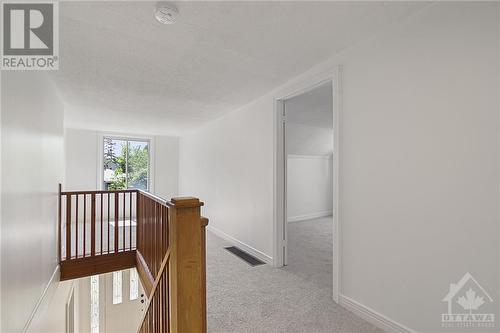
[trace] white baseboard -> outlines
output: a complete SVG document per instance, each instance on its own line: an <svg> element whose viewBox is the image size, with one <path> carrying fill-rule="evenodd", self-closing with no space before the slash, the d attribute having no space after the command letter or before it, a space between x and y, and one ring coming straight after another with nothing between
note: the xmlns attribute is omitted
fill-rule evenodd
<svg viewBox="0 0 500 333"><path fill-rule="evenodd" d="M24 333L28 331L34 319L39 311L44 308L48 307L51 297L48 295L53 295L57 289L58 283L60 280L60 267L61 266L57 265L52 275L42 293L30 315L22 331Z"/></svg>
<svg viewBox="0 0 500 333"><path fill-rule="evenodd" d="M366 306L361 304L350 298L340 294L340 305L376 326L382 329L387 332L402 333L417 333L417 331L411 329L385 316Z"/></svg>
<svg viewBox="0 0 500 333"><path fill-rule="evenodd" d="M273 258L264 253L246 244L216 228L215 228L209 224L206 229L211 232L235 246L236 246L252 255L270 265L273 265Z"/></svg>
<svg viewBox="0 0 500 333"><path fill-rule="evenodd" d="M323 217L330 216L334 213L331 211L319 211L321 212L317 212L309 214L295 216L289 217L287 218L287 222L297 222Z"/></svg>
<svg viewBox="0 0 500 333"><path fill-rule="evenodd" d="M293 154L289 154L286 156L290 159L333 159L333 154L323 155L305 155Z"/></svg>

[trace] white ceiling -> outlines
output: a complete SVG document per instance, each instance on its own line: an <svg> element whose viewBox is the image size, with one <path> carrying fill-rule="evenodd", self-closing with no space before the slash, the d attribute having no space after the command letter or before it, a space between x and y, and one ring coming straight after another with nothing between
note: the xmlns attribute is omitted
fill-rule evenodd
<svg viewBox="0 0 500 333"><path fill-rule="evenodd" d="M176 134L200 125L253 100L341 50L373 34L378 30L407 16L425 4L419 2L177 2L181 17L176 25L160 25L153 17L155 2L119 2L115 1L83 2L60 2L60 70L51 73L65 100L67 111L66 126L102 130Z"/></svg>

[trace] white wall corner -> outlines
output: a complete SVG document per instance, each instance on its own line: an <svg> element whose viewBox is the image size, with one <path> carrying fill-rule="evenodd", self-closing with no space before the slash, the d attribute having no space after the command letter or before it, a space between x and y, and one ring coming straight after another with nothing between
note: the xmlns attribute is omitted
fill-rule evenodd
<svg viewBox="0 0 500 333"><path fill-rule="evenodd" d="M382 329L387 332L402 333L418 333L418 332L392 319L387 317L364 305L344 295L340 295L339 300L339 304L343 307L376 326Z"/></svg>

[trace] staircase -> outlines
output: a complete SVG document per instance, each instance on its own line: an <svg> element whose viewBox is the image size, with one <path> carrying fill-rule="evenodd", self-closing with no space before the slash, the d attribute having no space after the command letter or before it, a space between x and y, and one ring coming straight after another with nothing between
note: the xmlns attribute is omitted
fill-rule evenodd
<svg viewBox="0 0 500 333"><path fill-rule="evenodd" d="M59 253L61 272L61 280L73 279L136 267L141 280L148 297L143 320L138 332L206 332L205 229L209 220L201 216L202 203L196 198L174 198L168 201L141 190L93 191L62 191L60 185L59 208Z"/></svg>

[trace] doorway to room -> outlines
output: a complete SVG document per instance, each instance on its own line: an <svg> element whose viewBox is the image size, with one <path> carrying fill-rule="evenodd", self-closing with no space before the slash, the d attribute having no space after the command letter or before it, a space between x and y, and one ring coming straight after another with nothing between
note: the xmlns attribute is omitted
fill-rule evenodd
<svg viewBox="0 0 500 333"><path fill-rule="evenodd" d="M310 280L324 288L332 289L333 223L332 217L333 203L333 155L333 141L332 82L330 81L294 97L284 100L285 124L286 172L286 224L285 228L287 241L284 262L288 269L303 278Z"/></svg>
<svg viewBox="0 0 500 333"><path fill-rule="evenodd" d="M337 138L338 132L337 101L335 97L338 93L338 77L335 76L313 85L306 86L302 89L277 100L276 106L278 123L277 134L277 196L276 204L277 212L275 234L275 266L284 266L286 270L332 293L335 301L338 301L339 279L338 213L337 204L338 192L337 188L338 170Z"/></svg>

